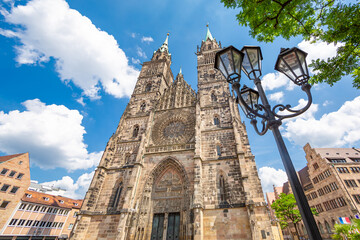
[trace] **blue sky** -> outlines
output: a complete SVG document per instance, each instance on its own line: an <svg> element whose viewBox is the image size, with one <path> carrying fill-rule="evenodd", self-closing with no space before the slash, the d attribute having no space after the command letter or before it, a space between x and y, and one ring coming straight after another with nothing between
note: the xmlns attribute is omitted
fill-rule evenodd
<svg viewBox="0 0 360 240"><path fill-rule="evenodd" d="M294 37L289 41L279 38L272 43L260 43L248 36L248 29L237 24L235 15L239 11L225 8L219 1L189 0L176 1L158 0L123 1L37 0L25 1L3 0L0 4L0 70L1 74L0 103L0 155L24 152L30 152L31 179L66 188L70 197L82 197L109 138L115 130L128 101L142 63L150 60L152 54L162 43L170 31L169 48L172 55L172 71L176 75L181 67L186 81L196 90L197 86L196 49L206 35L206 24L209 23L212 34L224 46L233 45L239 49L244 45L261 45L263 56L263 84L272 104L288 103L294 106L304 104L304 95L299 88L289 84L288 80L273 70L280 48L297 46L309 53L308 59L332 57L336 51L336 46L323 43L311 44ZM350 77L346 77L332 87L321 83L313 87L314 104L307 113L298 118L283 123L282 130L296 169L301 169L306 163L302 148L307 142L316 147L346 147L359 146L360 102L358 91L352 87ZM256 134L246 118L242 115L246 123L252 150L255 156L265 190L270 190L272 184L281 184L286 178L271 132L261 137ZM253 85L243 74L242 83Z"/></svg>

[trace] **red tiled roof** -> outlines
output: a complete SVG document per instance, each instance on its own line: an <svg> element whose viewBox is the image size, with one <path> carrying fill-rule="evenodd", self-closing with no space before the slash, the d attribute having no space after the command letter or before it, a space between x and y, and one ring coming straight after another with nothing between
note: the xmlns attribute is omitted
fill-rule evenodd
<svg viewBox="0 0 360 240"><path fill-rule="evenodd" d="M11 159L19 156L25 154L23 153L19 153L21 154L16 154L4 156L0 156L0 163L3 162L7 161Z"/></svg>
<svg viewBox="0 0 360 240"><path fill-rule="evenodd" d="M21 200L25 202L28 202L40 204L56 207L69 208L69 209L73 208L80 209L82 204L83 200L75 200L70 198L59 196L52 195L34 191L28 190L27 190ZM31 198L26 196L31 195ZM44 200L47 199L49 200Z"/></svg>

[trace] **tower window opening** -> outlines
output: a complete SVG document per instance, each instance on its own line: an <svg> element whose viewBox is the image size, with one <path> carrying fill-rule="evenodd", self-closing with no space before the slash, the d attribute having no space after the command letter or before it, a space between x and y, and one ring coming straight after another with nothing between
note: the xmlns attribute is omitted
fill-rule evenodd
<svg viewBox="0 0 360 240"><path fill-rule="evenodd" d="M139 132L139 126L137 125L135 125L133 131L133 137L137 137Z"/></svg>
<svg viewBox="0 0 360 240"><path fill-rule="evenodd" d="M212 92L211 97L211 101L216 102L217 101L217 97L214 92Z"/></svg>
<svg viewBox="0 0 360 240"><path fill-rule="evenodd" d="M216 151L218 156L221 156L221 149L220 145L217 145L216 147Z"/></svg>
<svg viewBox="0 0 360 240"><path fill-rule="evenodd" d="M142 102L141 106L140 104L140 111L143 112L144 112L146 107L146 103L145 102Z"/></svg>
<svg viewBox="0 0 360 240"><path fill-rule="evenodd" d="M214 118L214 125L219 126L220 124L219 118L216 116Z"/></svg>
<svg viewBox="0 0 360 240"><path fill-rule="evenodd" d="M226 200L225 182L223 175L220 175L219 181L220 189L220 199L221 203L225 202Z"/></svg>
<svg viewBox="0 0 360 240"><path fill-rule="evenodd" d="M125 163L128 164L130 163L130 158L131 156L128 152L125 156Z"/></svg>
<svg viewBox="0 0 360 240"><path fill-rule="evenodd" d="M117 188L114 196L114 200L112 204L112 207L117 208L120 198L121 194L123 188L122 183L119 183L118 187Z"/></svg>
<svg viewBox="0 0 360 240"><path fill-rule="evenodd" d="M145 88L145 92L150 92L152 87L152 84L150 83L148 83Z"/></svg>

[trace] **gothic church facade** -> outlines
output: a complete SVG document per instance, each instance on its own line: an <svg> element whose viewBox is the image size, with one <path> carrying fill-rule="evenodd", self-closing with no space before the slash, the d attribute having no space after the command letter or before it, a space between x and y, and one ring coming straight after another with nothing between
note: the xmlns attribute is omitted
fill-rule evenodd
<svg viewBox="0 0 360 240"><path fill-rule="evenodd" d="M245 126L241 121L236 101L231 95L228 83L221 74L213 68L215 53L222 48L207 29L206 37L197 51L198 89L197 94L185 80L181 70L174 80L171 68L171 57L168 46L168 36L160 48L154 53L150 62L144 62L133 93L119 123L116 131L110 139L91 183L72 233L71 239L77 240L84 239L158 240L173 239L191 240L224 239L272 239L271 227L255 162L249 144Z"/></svg>

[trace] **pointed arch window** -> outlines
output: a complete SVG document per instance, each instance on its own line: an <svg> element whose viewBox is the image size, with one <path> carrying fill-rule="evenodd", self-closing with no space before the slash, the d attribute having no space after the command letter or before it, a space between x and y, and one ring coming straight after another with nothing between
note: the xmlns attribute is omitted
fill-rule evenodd
<svg viewBox="0 0 360 240"><path fill-rule="evenodd" d="M112 206L113 208L117 208L120 198L123 187L122 181L117 187L116 190L113 201Z"/></svg>
<svg viewBox="0 0 360 240"><path fill-rule="evenodd" d="M139 132L139 126L137 125L135 125L133 131L133 137L137 137Z"/></svg>
<svg viewBox="0 0 360 240"><path fill-rule="evenodd" d="M221 174L219 178L219 182L220 194L220 202L222 203L226 201L226 196L225 181L224 176Z"/></svg>
<svg viewBox="0 0 360 240"><path fill-rule="evenodd" d="M152 87L152 84L151 83L147 83L146 87L145 88L145 92L150 92Z"/></svg>
<svg viewBox="0 0 360 240"><path fill-rule="evenodd" d="M130 158L131 156L128 152L125 156L125 164L129 164L130 162Z"/></svg>
<svg viewBox="0 0 360 240"><path fill-rule="evenodd" d="M216 148L216 152L218 156L221 156L221 149L220 145L217 145Z"/></svg>
<svg viewBox="0 0 360 240"><path fill-rule="evenodd" d="M318 224L321 235L322 234L326 233L324 231L324 229L321 223L319 221Z"/></svg>
<svg viewBox="0 0 360 240"><path fill-rule="evenodd" d="M211 100L212 102L216 102L217 101L217 97L213 91L211 94Z"/></svg>
<svg viewBox="0 0 360 240"><path fill-rule="evenodd" d="M215 126L219 126L220 125L220 121L218 116L215 116L214 119L214 124Z"/></svg>
<svg viewBox="0 0 360 240"><path fill-rule="evenodd" d="M325 225L327 232L327 233L331 234L332 233L331 228L327 221L325 221Z"/></svg>
<svg viewBox="0 0 360 240"><path fill-rule="evenodd" d="M146 103L144 102L142 102L140 106L140 111L143 112L145 111L146 107Z"/></svg>

